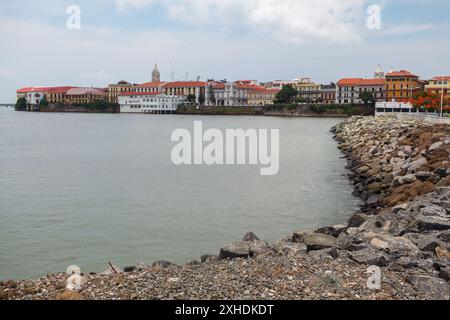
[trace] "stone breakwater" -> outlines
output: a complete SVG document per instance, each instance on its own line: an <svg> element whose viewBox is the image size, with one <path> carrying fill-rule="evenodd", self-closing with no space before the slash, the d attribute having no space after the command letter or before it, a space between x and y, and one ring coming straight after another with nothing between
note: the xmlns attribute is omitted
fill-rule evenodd
<svg viewBox="0 0 450 320"><path fill-rule="evenodd" d="M327 226L314 230L299 230L271 244L261 240L253 233L246 234L242 240L231 243L221 248L217 255L204 255L200 259L178 266L166 261L158 261L149 266L143 264L122 269L114 266L102 274L89 273L81 274L79 290L66 290L68 274L62 273L47 276L37 280L0 282L0 299L255 299L450 299L450 177L449 172L450 126L401 121L391 118L353 117L332 129L341 150L348 161L349 177L355 186L354 194L362 198L364 205L342 225ZM368 286L370 265L380 268L380 286Z"/></svg>

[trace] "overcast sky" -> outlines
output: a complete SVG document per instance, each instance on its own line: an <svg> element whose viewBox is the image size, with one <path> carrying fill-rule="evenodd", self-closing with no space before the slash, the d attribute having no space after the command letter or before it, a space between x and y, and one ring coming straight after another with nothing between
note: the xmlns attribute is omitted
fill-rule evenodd
<svg viewBox="0 0 450 320"><path fill-rule="evenodd" d="M0 102L15 102L15 89L26 86L75 85L99 87L122 80L138 83L149 81L154 63L158 63L163 80L180 80L202 78L229 79L256 79L262 81L308 76L319 82L337 81L340 77L371 77L378 63L386 71L393 69L407 69L426 79L442 74L450 75L450 0L383 0L377 1L355 0L91 0L58 1L54 0L22 0L10 1L0 0ZM77 5L81 10L81 30L67 29L67 7ZM372 5L381 6L381 29L369 29L367 8Z"/></svg>

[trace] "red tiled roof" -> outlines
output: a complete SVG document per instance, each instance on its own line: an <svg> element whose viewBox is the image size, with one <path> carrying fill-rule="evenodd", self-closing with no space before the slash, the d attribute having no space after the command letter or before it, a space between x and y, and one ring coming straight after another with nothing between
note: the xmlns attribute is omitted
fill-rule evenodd
<svg viewBox="0 0 450 320"><path fill-rule="evenodd" d="M101 95L105 95L105 93L104 92L97 89L91 88L86 88L77 87L69 89L66 93L68 95L77 95L92 94Z"/></svg>
<svg viewBox="0 0 450 320"><path fill-rule="evenodd" d="M372 79L352 78L345 78L338 81L337 84L341 86L381 86L385 84L385 80L383 79Z"/></svg>
<svg viewBox="0 0 450 320"><path fill-rule="evenodd" d="M178 82L173 82L165 83L163 86L166 88L186 87L205 87L207 83L206 82L194 81L186 81L188 82L180 81L176 81Z"/></svg>
<svg viewBox="0 0 450 320"><path fill-rule="evenodd" d="M119 95L124 96L136 96L152 95L156 95L165 94L162 92L121 92L123 93L119 93Z"/></svg>
<svg viewBox="0 0 450 320"><path fill-rule="evenodd" d="M240 89L255 90L259 90L266 89L263 86L251 84L237 84L236 87Z"/></svg>
<svg viewBox="0 0 450 320"><path fill-rule="evenodd" d="M45 92L51 87L25 87L15 91L18 93L38 92Z"/></svg>
<svg viewBox="0 0 450 320"><path fill-rule="evenodd" d="M165 82L148 82L137 86L137 88L153 88L161 86L167 83Z"/></svg>
<svg viewBox="0 0 450 320"><path fill-rule="evenodd" d="M250 93L277 93L281 91L280 89L267 89L263 88L265 89L259 89L253 90L252 89Z"/></svg>
<svg viewBox="0 0 450 320"><path fill-rule="evenodd" d="M399 70L401 71L396 71L390 72L386 74L386 77L417 77L417 76L413 74L406 70Z"/></svg>
<svg viewBox="0 0 450 320"><path fill-rule="evenodd" d="M442 81L443 78L445 82L446 81L450 81L450 76L438 76L433 78L430 80L435 81Z"/></svg>
<svg viewBox="0 0 450 320"><path fill-rule="evenodd" d="M49 94L66 94L68 90L75 88L76 87L66 86L64 87L56 87L50 88L46 91L48 95Z"/></svg>

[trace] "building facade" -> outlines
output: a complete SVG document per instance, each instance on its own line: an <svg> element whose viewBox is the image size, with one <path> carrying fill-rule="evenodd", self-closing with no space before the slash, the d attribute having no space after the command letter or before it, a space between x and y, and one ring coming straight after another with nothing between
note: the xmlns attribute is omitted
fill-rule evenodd
<svg viewBox="0 0 450 320"><path fill-rule="evenodd" d="M174 113L177 109L180 104L184 102L184 99L178 96L169 95L159 92L134 92L130 93L123 93L119 95L118 100L120 105L120 109L121 113L140 113L163 114L167 114Z"/></svg>
<svg viewBox="0 0 450 320"><path fill-rule="evenodd" d="M125 81L120 81L116 84L111 84L108 86L107 93L107 101L114 103L118 103L118 97L121 93L126 92L124 93L133 91L133 89L135 85L129 82Z"/></svg>
<svg viewBox="0 0 450 320"><path fill-rule="evenodd" d="M294 86L298 91L298 99L303 102L308 103L316 103L320 101L321 97L321 85L317 83L311 82L313 81L309 78L301 78Z"/></svg>
<svg viewBox="0 0 450 320"><path fill-rule="evenodd" d="M335 103L340 104L362 104L363 100L361 99L361 95L363 92L367 92L371 93L376 101L386 101L385 90L385 79L373 79L351 78L345 78L337 81L336 92L336 98Z"/></svg>
<svg viewBox="0 0 450 320"><path fill-rule="evenodd" d="M402 70L398 71L391 71L385 75L386 84L385 82L386 99L389 101L400 101L400 100L412 98L416 93L420 93L424 89L424 85L420 80L419 82L419 77L413 74L406 70Z"/></svg>
<svg viewBox="0 0 450 320"><path fill-rule="evenodd" d="M162 85L162 90L166 95L175 96L186 98L190 95L195 96L195 103L200 103L201 97L205 98L205 91L207 83L199 81L179 81L175 82L169 82Z"/></svg>
<svg viewBox="0 0 450 320"><path fill-rule="evenodd" d="M425 86L425 90L430 94L436 94L442 96L442 91L444 95L444 99L450 99L450 76L440 76L438 77L434 77L433 79L429 80L428 84Z"/></svg>
<svg viewBox="0 0 450 320"><path fill-rule="evenodd" d="M93 88L73 88L66 91L65 98L68 104L81 104L88 103L101 100L106 101L107 94L100 90Z"/></svg>
<svg viewBox="0 0 450 320"><path fill-rule="evenodd" d="M320 91L320 102L324 104L334 104L336 100L336 84L334 83L330 83L332 84L322 85L321 84Z"/></svg>
<svg viewBox="0 0 450 320"><path fill-rule="evenodd" d="M274 104L274 103L277 93L281 90L277 89L267 89L263 88L265 89L260 89L252 90L248 92L248 105L251 106L259 106L270 105Z"/></svg>

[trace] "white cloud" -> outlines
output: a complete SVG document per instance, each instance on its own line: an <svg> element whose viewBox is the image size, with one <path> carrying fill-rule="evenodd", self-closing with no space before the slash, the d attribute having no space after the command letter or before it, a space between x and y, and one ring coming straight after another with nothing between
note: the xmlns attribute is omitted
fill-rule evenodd
<svg viewBox="0 0 450 320"><path fill-rule="evenodd" d="M436 26L432 24L402 24L400 25L396 25L388 28L381 34L398 36L407 35L413 34L421 32L428 31L432 30L436 28Z"/></svg>
<svg viewBox="0 0 450 320"><path fill-rule="evenodd" d="M263 32L279 39L283 39L292 42L312 42L325 41L333 43L352 43L362 41L358 33L358 29L364 26L365 13L364 6L367 0L114 0L119 11L128 8L141 9L150 5L158 4L164 7L169 18L197 25L204 25L232 27L236 26L249 28L256 33Z"/></svg>

